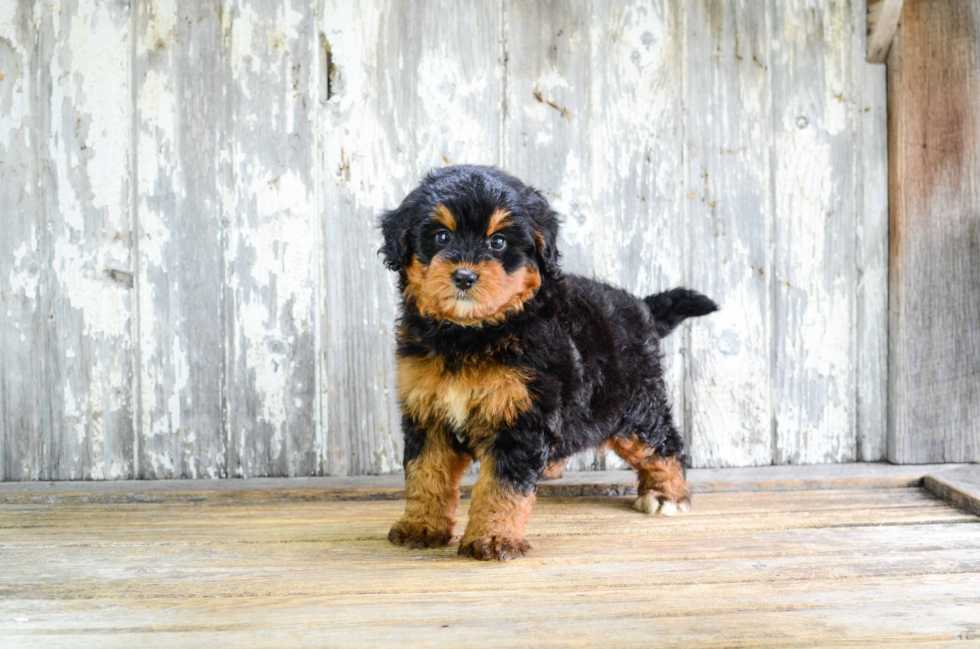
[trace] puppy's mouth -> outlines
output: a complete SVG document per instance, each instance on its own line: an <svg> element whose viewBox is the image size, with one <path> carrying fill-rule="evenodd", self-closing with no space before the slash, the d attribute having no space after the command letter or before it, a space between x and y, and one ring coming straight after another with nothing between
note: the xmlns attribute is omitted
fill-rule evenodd
<svg viewBox="0 0 980 649"><path fill-rule="evenodd" d="M482 262L470 265L454 264L438 256L427 266L421 265L416 256L405 270L407 280L404 297L414 302L422 315L439 320L446 320L466 326L477 326L502 322L510 314L521 310L540 286L541 280L537 269L529 265L508 274L499 262Z"/></svg>

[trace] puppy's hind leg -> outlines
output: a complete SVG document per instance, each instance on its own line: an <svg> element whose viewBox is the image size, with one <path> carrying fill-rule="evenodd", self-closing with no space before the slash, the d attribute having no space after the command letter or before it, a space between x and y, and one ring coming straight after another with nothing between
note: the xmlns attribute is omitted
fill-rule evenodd
<svg viewBox="0 0 980 649"><path fill-rule="evenodd" d="M691 493L690 488L684 477L684 467L676 455L663 456L634 434L630 437L614 436L607 441L607 446L637 471L639 481L637 498L633 504L633 508L644 513L671 516L679 511L684 512L689 511L691 504Z"/></svg>

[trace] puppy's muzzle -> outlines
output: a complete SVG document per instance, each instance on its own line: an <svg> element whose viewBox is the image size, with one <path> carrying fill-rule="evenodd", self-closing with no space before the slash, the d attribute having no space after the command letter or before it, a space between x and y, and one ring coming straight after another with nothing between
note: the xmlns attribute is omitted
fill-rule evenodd
<svg viewBox="0 0 980 649"><path fill-rule="evenodd" d="M465 268L461 268L454 271L451 277L454 284L458 289L464 291L470 289L477 281L479 277L477 273L470 269Z"/></svg>

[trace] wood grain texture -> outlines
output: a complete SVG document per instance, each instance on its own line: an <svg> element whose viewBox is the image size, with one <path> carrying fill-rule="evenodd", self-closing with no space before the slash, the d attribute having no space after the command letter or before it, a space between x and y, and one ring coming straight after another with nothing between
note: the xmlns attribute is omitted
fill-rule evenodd
<svg viewBox="0 0 980 649"><path fill-rule="evenodd" d="M855 144L853 198L856 214L855 293L856 303L855 366L857 389L856 418L856 459L863 461L881 461L887 455L888 285L888 164L887 131L880 125L887 124L887 103L886 72L883 66L867 63L862 56L864 35L859 27L866 10L861 1L852 2L854 27L852 52L854 107L856 111L854 140Z"/></svg>
<svg viewBox="0 0 980 649"><path fill-rule="evenodd" d="M771 286L773 220L771 159L772 115L769 66L771 12L768 4L752 2L722 3L701 0L685 4L685 200L683 204L689 229L690 286L714 298L722 310L691 325L689 371L690 456L693 466L736 466L773 463L771 384L772 301Z"/></svg>
<svg viewBox="0 0 980 649"><path fill-rule="evenodd" d="M131 343L130 169L129 146L130 99L129 11L127 2L65 1L57 3L4 3L0 41L4 67L0 95L6 117L0 131L0 147L4 148L3 252L0 264L5 309L0 376L3 409L2 440L6 479L87 479L124 478L132 476Z"/></svg>
<svg viewBox="0 0 980 649"><path fill-rule="evenodd" d="M856 208L853 194L855 143L856 97L850 94L855 85L851 52L853 16L849 5L830 1L775 3L772 17L774 34L770 72L772 81L774 237L773 282L774 389L773 393L774 463L802 463L851 462L856 456L854 339L855 241Z"/></svg>
<svg viewBox="0 0 980 649"><path fill-rule="evenodd" d="M897 29L901 15L903 0L871 0L867 6L867 33L866 60L870 63L880 64L885 62L888 56L892 40Z"/></svg>
<svg viewBox="0 0 980 649"><path fill-rule="evenodd" d="M37 71L34 24L29 5L6 1L0 5L0 53L0 116L0 200L0 299L3 316L0 320L0 480L23 480L35 478L48 467L38 452L37 438L40 434L41 409L38 389L42 381L35 359L43 357L43 340L38 333L42 328L40 284L42 271L42 252L39 248L38 220L43 212L33 115L37 109Z"/></svg>
<svg viewBox="0 0 980 649"><path fill-rule="evenodd" d="M543 190L564 217L565 268L645 295L675 285L689 285L720 301L722 312L686 324L667 339L665 363L677 424L685 431L694 467L878 459L885 455L887 248L884 72L864 62L864 3L721 3L650 0L534 3L484 0L475 4L256 0L178 0L22 2L0 0L0 202L4 233L0 241L0 445L0 480L377 474L401 471L402 443L394 386L395 277L379 263L376 221L433 167L463 162L497 164ZM571 460L569 470L619 467L618 457L587 452Z"/></svg>
<svg viewBox="0 0 980 649"><path fill-rule="evenodd" d="M973 461L980 459L980 310L980 150L980 12L973 3L907 1L888 61L890 196L890 302L888 408L888 457L892 462Z"/></svg>
<svg viewBox="0 0 980 649"><path fill-rule="evenodd" d="M489 634L498 646L594 646L598 644L686 647L970 645L980 610L975 594L980 518L956 510L916 488L891 489L764 493L718 493L699 496L691 513L670 519L645 517L629 510L629 498L544 499L537 504L527 531L534 548L524 560L493 566L457 557L454 550L412 550L390 546L384 538L391 521L399 516L403 502L257 503L228 506L181 503L101 506L0 506L0 558L7 567L0 575L0 631L9 642L109 647L233 642L245 646L389 646L410 640L414 646L483 646ZM465 525L469 502L462 502L460 525Z"/></svg>
<svg viewBox="0 0 980 649"><path fill-rule="evenodd" d="M390 142L391 124L384 130L378 121L397 114L385 109L391 100L381 74L376 73L385 62L380 32L385 18L370 3L323 2L320 16L321 50L327 92L321 95L318 166L322 196L319 241L321 264L317 319L320 327L319 383L320 429L323 450L322 471L329 475L396 470L401 460L400 420L395 401L394 385L393 330L396 305L394 283L375 253L381 244L374 225L378 214L402 198L387 186L402 176L401 190L407 191L416 167L402 164L400 142ZM391 180L384 183L375 181L383 177Z"/></svg>
<svg viewBox="0 0 980 649"><path fill-rule="evenodd" d="M222 31L225 66L225 139L219 167L228 185L223 201L226 209L225 262L226 271L224 328L227 333L226 401L228 473L235 476L272 475L314 475L319 472L322 448L315 433L318 421L316 365L318 344L315 323L318 316L316 296L318 227L316 114L320 88L320 43L314 3L235 0L222 5Z"/></svg>
<svg viewBox="0 0 980 649"><path fill-rule="evenodd" d="M0 482L0 505L43 504L51 505L197 502L204 503L237 503L396 500L404 498L404 476L400 473L372 476L354 476L259 478L240 480L129 480L74 482ZM854 463L850 464L796 465L688 470L686 477L694 494L725 492L763 492L813 490L881 489L922 486L925 475L943 475L971 465L893 465L881 463ZM636 495L637 475L631 470L566 472L562 478L538 484L537 495L544 498ZM462 479L462 498L468 498L477 476L471 473Z"/></svg>
<svg viewBox="0 0 980 649"><path fill-rule="evenodd" d="M923 485L926 490L961 510L975 515L980 516L980 467L974 464L955 468L943 468L924 476Z"/></svg>
<svg viewBox="0 0 980 649"><path fill-rule="evenodd" d="M593 3L591 13L590 101L591 121L588 130L591 152L590 177L594 224L593 241L594 276L642 297L686 283L686 236L683 210L678 210L683 188L683 127L681 107L683 51L681 3L668 0ZM685 360L683 355L684 329L680 329L664 341L665 378L672 398L674 421L682 433L686 427L684 390ZM610 451L597 457L599 468L626 467L620 458Z"/></svg>
<svg viewBox="0 0 980 649"><path fill-rule="evenodd" d="M139 396L138 476L146 478L185 477L219 477L227 475L225 417L224 254L227 218L221 156L226 135L221 6L215 1L157 0L139 3L135 34L137 169L138 273L136 279L139 314Z"/></svg>

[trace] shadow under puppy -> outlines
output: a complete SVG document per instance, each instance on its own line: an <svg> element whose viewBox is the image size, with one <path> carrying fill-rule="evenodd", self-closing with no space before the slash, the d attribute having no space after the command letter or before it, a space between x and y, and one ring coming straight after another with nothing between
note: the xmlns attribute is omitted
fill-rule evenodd
<svg viewBox="0 0 980 649"><path fill-rule="evenodd" d="M458 166L435 170L393 210L382 215L383 254L387 267L398 272L403 301L397 336L398 391L403 417L407 510L387 536L392 543L414 547L445 546L452 538L462 476L474 458L481 464L459 553L485 560L504 560L526 554L525 530L541 475L559 475L563 461L573 453L605 444L638 472L639 484L635 510L668 515L690 508L690 490L684 478L683 440L672 422L663 376L659 341L687 317L704 315L718 309L709 298L681 288L639 299L620 289L560 271L556 243L560 221L543 196L517 179L492 167Z"/></svg>

